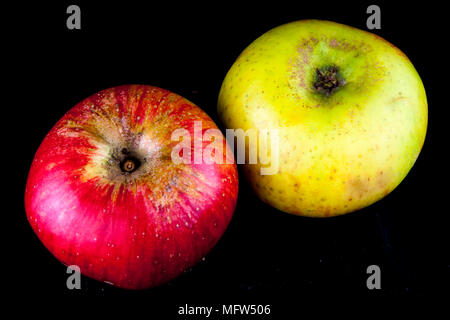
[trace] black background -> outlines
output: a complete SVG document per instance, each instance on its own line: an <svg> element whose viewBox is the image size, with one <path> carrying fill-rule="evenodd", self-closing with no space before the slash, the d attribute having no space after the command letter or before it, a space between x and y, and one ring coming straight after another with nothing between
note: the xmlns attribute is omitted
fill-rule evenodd
<svg viewBox="0 0 450 320"><path fill-rule="evenodd" d="M220 125L216 113L217 95L226 73L241 51L261 34L278 25L296 20L311 18L336 21L366 30L366 7L372 3L352 3L313 1L287 4L279 2L270 4L258 3L249 4L225 2L208 5L125 1L121 3L94 3L85 1L62 2L53 4L36 4L14 9L15 19L9 24L12 58L5 62L15 67L13 91L19 103L8 108L21 123L19 133L13 133L15 148L21 152L21 178L18 189L14 194L18 209L13 212L18 222L8 245L13 252L11 262L13 287L23 294L32 294L35 298L85 296L92 296L145 298L150 314L158 311L166 315L176 315L177 306L187 303L210 304L253 302L272 305L274 319L283 312L295 312L304 297L358 297L425 296L438 293L448 285L448 248L445 244L446 188L445 150L448 146L445 119L447 113L448 60L445 56L445 25L440 14L441 9L433 4L417 6L409 3L395 5L380 2L382 29L372 31L399 47L413 62L425 85L429 106L429 125L425 145L415 165L401 185L385 198L372 206L346 216L324 219L312 219L285 214L261 202L251 191L241 174L238 205L231 224L218 244L203 261L178 278L163 286L143 291L126 291L83 277L81 290L67 290L66 285L66 268L47 251L34 234L26 219L23 203L24 187L33 156L45 135L70 107L92 94L112 86L135 83L158 86L182 95L202 108ZM77 3L81 8L82 30L67 30L66 25L66 7ZM381 290L368 290L366 286L366 268L373 263L381 267Z"/></svg>

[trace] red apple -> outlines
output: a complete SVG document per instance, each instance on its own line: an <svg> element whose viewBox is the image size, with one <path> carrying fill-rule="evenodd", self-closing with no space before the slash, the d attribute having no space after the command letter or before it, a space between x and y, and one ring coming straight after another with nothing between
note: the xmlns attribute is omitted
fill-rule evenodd
<svg viewBox="0 0 450 320"><path fill-rule="evenodd" d="M222 163L175 163L171 157L172 148L179 142L171 140L172 131L181 128L193 132L194 121L201 121L203 131L217 127L204 111L182 97L163 89L141 85L127 85L104 90L82 101L65 114L46 136L36 153L28 177L25 194L25 206L28 220L39 238L52 254L64 264L79 266L83 275L127 289L143 289L158 285L174 278L204 257L217 242L227 228L235 208L238 190L238 177L234 161ZM225 151L230 151L225 138L221 135ZM204 141L199 146L204 149L209 143ZM224 152L225 156L232 156L230 152Z"/></svg>

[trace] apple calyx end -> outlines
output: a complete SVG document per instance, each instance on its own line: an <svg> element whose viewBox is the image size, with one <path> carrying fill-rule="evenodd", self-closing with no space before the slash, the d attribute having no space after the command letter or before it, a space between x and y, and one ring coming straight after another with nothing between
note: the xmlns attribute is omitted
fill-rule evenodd
<svg viewBox="0 0 450 320"><path fill-rule="evenodd" d="M132 156L128 150L129 149L123 148L121 151L121 153L126 156L125 157L120 163L120 169L125 173L131 173L135 171L140 167L141 163L136 157Z"/></svg>
<svg viewBox="0 0 450 320"><path fill-rule="evenodd" d="M138 165L138 163L136 163L135 159L127 158L129 159L124 160L121 164L121 168L123 172L131 173L137 169Z"/></svg>
<svg viewBox="0 0 450 320"><path fill-rule="evenodd" d="M339 88L343 86L346 83L345 80L340 73L338 67L334 65L330 65L332 66L328 66L321 68L317 68L316 71L315 80L313 84L314 90L318 93L324 95L328 97Z"/></svg>

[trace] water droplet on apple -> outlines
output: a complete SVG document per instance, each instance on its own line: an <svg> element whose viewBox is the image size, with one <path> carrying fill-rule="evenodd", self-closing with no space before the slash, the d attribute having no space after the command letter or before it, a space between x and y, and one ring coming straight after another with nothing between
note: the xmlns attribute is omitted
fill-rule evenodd
<svg viewBox="0 0 450 320"><path fill-rule="evenodd" d="M179 228L179 224L177 222L176 227L177 228Z"/></svg>
<svg viewBox="0 0 450 320"><path fill-rule="evenodd" d="M136 259L139 259L141 257L138 255L137 254Z"/></svg>

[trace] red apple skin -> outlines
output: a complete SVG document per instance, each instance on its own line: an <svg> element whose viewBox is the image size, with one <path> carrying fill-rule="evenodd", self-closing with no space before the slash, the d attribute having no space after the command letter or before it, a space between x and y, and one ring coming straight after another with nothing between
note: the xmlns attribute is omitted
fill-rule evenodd
<svg viewBox="0 0 450 320"><path fill-rule="evenodd" d="M175 164L171 159L171 150L178 141L171 141L171 134L175 129L184 128L190 132L193 145L193 121L201 121L203 132L211 128L217 128L213 121L198 107L180 96L160 88L141 85L127 85L104 90L82 101L65 114L48 133L38 149L29 172L25 193L25 207L28 220L40 240L56 258L66 265L77 265L86 276L126 289L144 289L162 284L174 278L205 256L221 237L228 225L235 209L238 190L238 176L234 161L230 164ZM119 162L128 156L121 153L124 148L142 163L134 172L122 172ZM225 153L229 147L223 137L224 156L233 157L231 152ZM202 142L204 149L210 142Z"/></svg>

